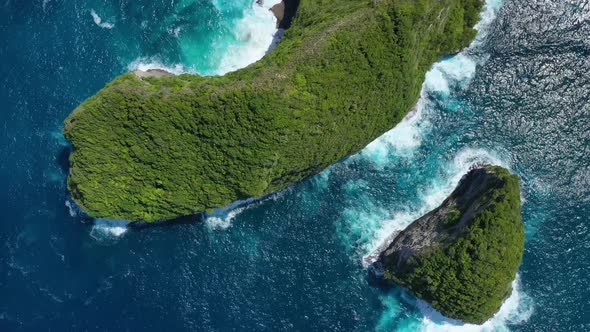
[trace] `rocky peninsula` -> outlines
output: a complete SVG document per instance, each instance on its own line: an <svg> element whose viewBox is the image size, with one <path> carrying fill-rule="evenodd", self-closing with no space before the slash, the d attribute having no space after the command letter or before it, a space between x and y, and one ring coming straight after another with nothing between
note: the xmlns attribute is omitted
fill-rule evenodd
<svg viewBox="0 0 590 332"><path fill-rule="evenodd" d="M396 236L380 255L371 270L386 281L406 287L446 316L469 323L480 324L492 317L512 291L511 285L522 259L524 248L524 227L521 218L519 179L502 167L485 165L474 169L464 176L456 189L440 206L415 221Z"/></svg>
<svg viewBox="0 0 590 332"><path fill-rule="evenodd" d="M68 187L74 200L91 216L115 219L152 221L172 219L228 205L232 202L271 193L318 172L340 159L356 152L401 121L417 102L425 74L434 62L467 46L476 33L472 27L478 21L482 0L437 0L325 1L301 0L291 24L279 45L259 62L225 76L203 77L188 74L172 76L156 72L145 75L123 74L79 106L65 121L64 135L72 144Z"/></svg>

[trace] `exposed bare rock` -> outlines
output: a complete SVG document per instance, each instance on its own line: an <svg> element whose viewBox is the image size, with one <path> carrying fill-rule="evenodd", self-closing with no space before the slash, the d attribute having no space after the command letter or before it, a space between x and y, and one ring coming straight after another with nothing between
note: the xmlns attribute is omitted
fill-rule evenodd
<svg viewBox="0 0 590 332"><path fill-rule="evenodd" d="M148 77L160 77L173 76L175 75L167 71L160 69L148 69L147 71L137 70L134 71L134 72L136 76L141 78Z"/></svg>

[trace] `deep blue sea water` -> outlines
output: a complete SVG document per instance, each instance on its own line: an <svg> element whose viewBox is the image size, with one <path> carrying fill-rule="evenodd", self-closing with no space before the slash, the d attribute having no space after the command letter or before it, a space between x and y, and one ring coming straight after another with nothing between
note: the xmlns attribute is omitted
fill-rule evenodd
<svg viewBox="0 0 590 332"><path fill-rule="evenodd" d="M68 207L69 198L65 184L68 145L61 135L62 120L81 102L119 74L134 68L158 67L214 75L241 67L263 56L272 40L274 18L249 0L104 0L1 0L0 13L0 331L120 331L280 331L479 331L589 331L590 323L590 55L590 2L583 0L488 0L476 41L466 51L435 64L426 77L421 100L411 116L360 153L334 165L322 173L261 201L171 226L131 229L104 220L90 225ZM445 319L401 288L388 291L369 286L362 261L386 236L439 204L471 165L480 161L504 165L522 177L523 218L526 226L526 253L511 295L497 316L482 326L459 325Z"/></svg>

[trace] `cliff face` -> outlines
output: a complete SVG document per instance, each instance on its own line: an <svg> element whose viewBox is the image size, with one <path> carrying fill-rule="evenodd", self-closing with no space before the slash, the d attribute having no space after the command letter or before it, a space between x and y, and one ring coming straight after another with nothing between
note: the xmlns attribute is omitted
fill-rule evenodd
<svg viewBox="0 0 590 332"><path fill-rule="evenodd" d="M318 172L338 160L357 151L399 122L417 101L425 72L443 55L455 52L466 46L475 34L472 26L477 22L482 0L405 0L359 1L339 0L325 1L301 0L291 26L276 49L256 64L222 77L200 77L192 75L139 77L132 73L122 75L77 108L65 121L64 134L73 146L68 186L73 198L90 216L117 219L153 221L169 219L227 205L236 200L268 194Z"/></svg>
<svg viewBox="0 0 590 332"><path fill-rule="evenodd" d="M519 179L501 167L484 166L470 171L453 192L439 207L418 219L396 236L392 242L380 255L375 267L386 279L406 287L448 317L471 323L481 324L498 311L502 303L511 293L511 285L521 261L524 249L524 226L521 219Z"/></svg>

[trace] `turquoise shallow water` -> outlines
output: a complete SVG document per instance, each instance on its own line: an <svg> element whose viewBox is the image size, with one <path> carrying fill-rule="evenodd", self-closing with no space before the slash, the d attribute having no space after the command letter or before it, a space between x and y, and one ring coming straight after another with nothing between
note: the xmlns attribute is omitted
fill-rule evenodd
<svg viewBox="0 0 590 332"><path fill-rule="evenodd" d="M274 31L273 17L246 1L89 1L55 0L20 2L10 0L0 4L0 78L0 143L0 203L0 331L78 330L304 331L453 331L457 330L590 331L589 285L590 147L590 55L588 42L590 6L584 1L489 1L477 39L467 51L436 64L426 77L422 98L413 115L358 154L336 164L324 172L260 202L222 211L203 220L193 216L181 224L135 230L105 221L87 224L69 208L65 179L68 146L60 134L62 120L78 104L124 70L153 64L173 70L217 74L242 66L265 53ZM522 177L523 218L526 226L526 253L513 294L497 316L481 327L462 325L446 320L402 289L386 291L369 286L362 261L386 236L440 203L471 164L482 161L505 165Z"/></svg>

